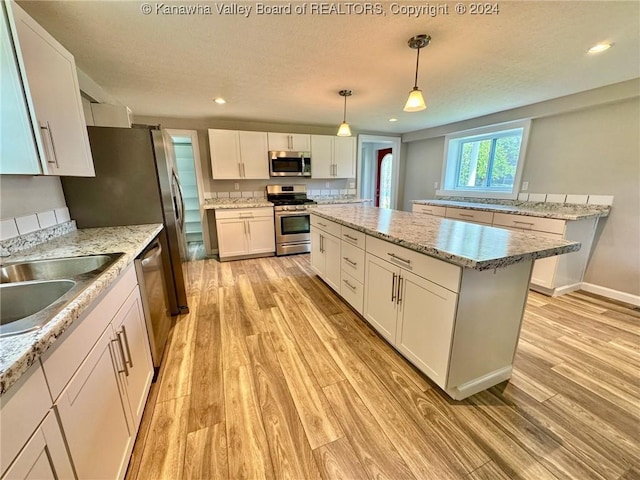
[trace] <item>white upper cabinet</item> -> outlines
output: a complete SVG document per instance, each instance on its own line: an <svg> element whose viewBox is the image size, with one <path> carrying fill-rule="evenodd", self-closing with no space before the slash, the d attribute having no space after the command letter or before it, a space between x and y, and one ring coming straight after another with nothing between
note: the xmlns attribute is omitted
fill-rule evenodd
<svg viewBox="0 0 640 480"><path fill-rule="evenodd" d="M40 160L36 146L32 128L20 78L20 74L12 46L11 34L4 9L1 5L0 36L0 66L1 70L0 95L1 112L0 123L0 137L5 140L0 141L0 174L42 174Z"/></svg>
<svg viewBox="0 0 640 480"><path fill-rule="evenodd" d="M356 137L341 137L326 135L311 135L312 178L355 178L356 166Z"/></svg>
<svg viewBox="0 0 640 480"><path fill-rule="evenodd" d="M269 179L268 160L267 133L261 132L209 129L209 136L213 179Z"/></svg>
<svg viewBox="0 0 640 480"><path fill-rule="evenodd" d="M269 151L301 151L308 152L311 148L311 136L308 134L299 134L277 133L268 132L268 141Z"/></svg>
<svg viewBox="0 0 640 480"><path fill-rule="evenodd" d="M29 120L35 134L34 136L42 167L40 172L48 175L95 176L80 94L75 63L73 56L14 2L3 2L7 9L7 15L29 112ZM1 135L5 135L3 122ZM23 130L22 136L28 134Z"/></svg>

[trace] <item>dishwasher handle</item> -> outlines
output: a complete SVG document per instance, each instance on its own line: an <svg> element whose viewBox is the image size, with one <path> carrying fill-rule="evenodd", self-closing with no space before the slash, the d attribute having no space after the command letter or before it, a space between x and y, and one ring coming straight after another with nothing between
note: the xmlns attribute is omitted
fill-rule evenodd
<svg viewBox="0 0 640 480"><path fill-rule="evenodd" d="M152 243L150 247L145 251L141 258L142 267L146 267L150 263L154 262L156 258L160 256L162 252L162 248L159 241L157 240Z"/></svg>

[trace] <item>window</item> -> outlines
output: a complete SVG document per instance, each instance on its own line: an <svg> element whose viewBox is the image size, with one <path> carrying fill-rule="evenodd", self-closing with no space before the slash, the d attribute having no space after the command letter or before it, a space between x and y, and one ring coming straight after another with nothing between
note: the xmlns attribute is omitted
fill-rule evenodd
<svg viewBox="0 0 640 480"><path fill-rule="evenodd" d="M445 137L445 152L443 168L442 189L436 193L442 195L467 196L503 198L516 198L523 165L530 121L519 121L452 134Z"/></svg>

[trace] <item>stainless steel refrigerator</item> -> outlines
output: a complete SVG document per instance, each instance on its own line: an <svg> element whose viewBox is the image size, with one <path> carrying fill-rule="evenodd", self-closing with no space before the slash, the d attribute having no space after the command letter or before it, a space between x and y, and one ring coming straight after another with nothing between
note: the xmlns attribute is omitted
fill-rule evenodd
<svg viewBox="0 0 640 480"><path fill-rule="evenodd" d="M137 128L88 127L88 131L96 177L62 177L62 186L71 217L82 228L157 223L165 224L160 239L163 251L163 268L167 289L169 308L172 315L188 312L187 298L182 264L186 261L186 242L184 232L184 203L176 169L171 139L165 132L154 127Z"/></svg>

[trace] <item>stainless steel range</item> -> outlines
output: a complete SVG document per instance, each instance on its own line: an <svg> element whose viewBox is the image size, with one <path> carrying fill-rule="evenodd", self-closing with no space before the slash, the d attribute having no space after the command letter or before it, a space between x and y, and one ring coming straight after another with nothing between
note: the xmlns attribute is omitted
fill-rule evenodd
<svg viewBox="0 0 640 480"><path fill-rule="evenodd" d="M310 252L310 215L306 207L317 203L306 196L306 185L299 184L295 185L267 185L267 199L274 204L276 256Z"/></svg>

